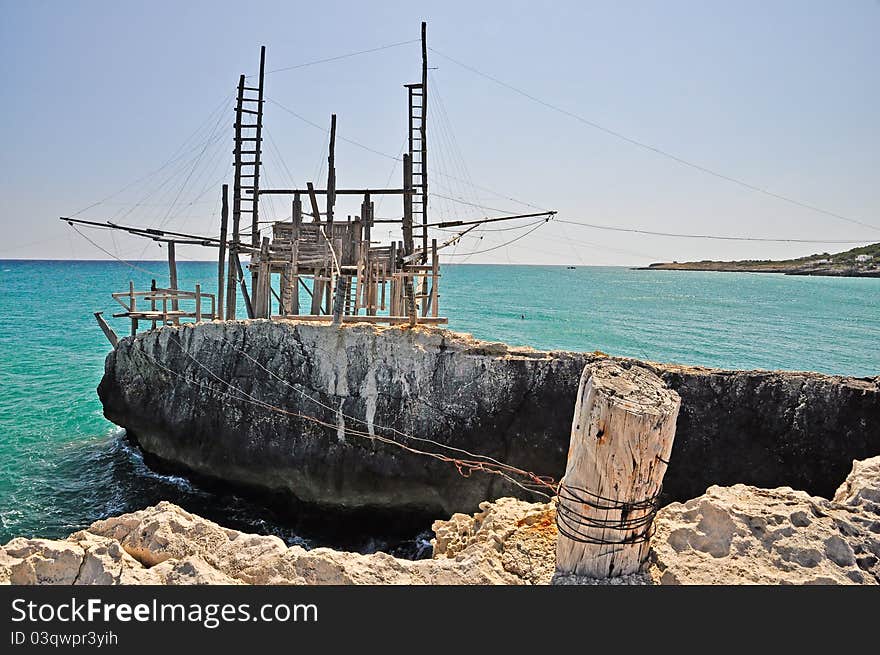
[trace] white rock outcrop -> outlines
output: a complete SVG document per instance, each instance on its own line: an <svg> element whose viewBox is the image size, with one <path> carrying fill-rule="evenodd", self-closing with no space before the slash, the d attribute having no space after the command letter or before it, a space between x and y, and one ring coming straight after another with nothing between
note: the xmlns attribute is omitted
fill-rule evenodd
<svg viewBox="0 0 880 655"><path fill-rule="evenodd" d="M434 522L433 559L414 561L399 559L384 553L365 555L322 548L308 551L298 546L287 547L278 537L247 534L224 528L165 501L143 510L97 522L63 540L15 538L0 548L0 584L549 584L880 584L880 457L857 462L831 501L788 488L764 489L742 485L709 488L705 494L688 502L670 504L658 512L649 565L644 573L603 582L570 576L554 576L556 533L554 503L534 504L510 498L481 503L479 512Z"/></svg>
<svg viewBox="0 0 880 655"><path fill-rule="evenodd" d="M475 516L455 515L448 521L435 521L439 542L435 547L434 559L413 561L396 558L384 553L366 555L323 548L308 551L299 546L288 547L278 537L247 534L224 528L165 501L143 510L97 522L64 540L14 539L0 549L0 583L23 584L533 584L550 582L556 536L553 507L504 498L495 503L485 503Z"/></svg>
<svg viewBox="0 0 880 655"><path fill-rule="evenodd" d="M704 495L684 503L674 503L661 509L656 520L657 531L652 542L652 577L661 584L879 584L880 578L880 456L855 463L852 472L830 501L788 488L763 489L742 485L727 487L710 487Z"/></svg>

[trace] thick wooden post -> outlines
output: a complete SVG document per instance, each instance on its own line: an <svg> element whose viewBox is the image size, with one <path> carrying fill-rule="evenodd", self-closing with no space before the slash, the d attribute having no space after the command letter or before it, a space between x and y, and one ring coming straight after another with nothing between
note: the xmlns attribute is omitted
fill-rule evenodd
<svg viewBox="0 0 880 655"><path fill-rule="evenodd" d="M202 317L201 306L201 285L196 283L195 288L195 319L197 323L201 321Z"/></svg>
<svg viewBox="0 0 880 655"><path fill-rule="evenodd" d="M341 325L344 311L345 299L348 292L349 282L349 276L340 276L336 286L332 314L332 324L336 326Z"/></svg>
<svg viewBox="0 0 880 655"><path fill-rule="evenodd" d="M645 368L603 360L586 366L582 373L572 426L569 453L565 475L560 484L557 512L558 538L556 564L557 573L603 578L633 574L641 570L647 560L653 518L657 508L657 501L672 447L680 401L678 394L665 386L663 381Z"/></svg>
<svg viewBox="0 0 880 655"><path fill-rule="evenodd" d="M228 185L223 183L221 195L221 211L220 242L218 264L218 276L217 297L216 314L211 318L222 318L223 313L224 277L225 268L228 264L226 260L227 246L228 210Z"/></svg>

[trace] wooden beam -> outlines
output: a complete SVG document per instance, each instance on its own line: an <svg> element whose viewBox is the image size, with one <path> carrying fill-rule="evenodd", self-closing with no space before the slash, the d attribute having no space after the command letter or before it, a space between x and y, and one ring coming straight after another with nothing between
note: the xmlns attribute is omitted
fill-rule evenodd
<svg viewBox="0 0 880 655"><path fill-rule="evenodd" d="M326 200L326 215L328 225L332 227L334 215L336 177L335 160L335 151L336 129L337 117L335 113L331 115L331 126L329 144L328 169L328 178ZM332 231L327 237L332 239Z"/></svg>
<svg viewBox="0 0 880 655"><path fill-rule="evenodd" d="M175 244L172 240L167 245L170 284L169 285L171 289L176 290L178 289L178 280L176 263ZM175 311L179 310L177 297L175 294L172 298L172 310ZM179 324L179 321L175 321L175 325Z"/></svg>
<svg viewBox="0 0 880 655"><path fill-rule="evenodd" d="M421 153L420 152L421 163L422 225L422 263L427 263L428 245L428 185L427 142L426 133L428 105L428 70L426 22L422 21L421 26L421 44L422 66L421 74L422 94L421 120L420 127Z"/></svg>
<svg viewBox="0 0 880 655"><path fill-rule="evenodd" d="M408 153L403 155L404 162L403 166L404 184L407 191L404 195L404 217L402 229L404 240L404 255L412 256L414 247L413 236L412 185L412 160ZM404 277L400 280L403 285L404 295L406 302L406 309L410 325L414 326L417 319L413 284L414 280L410 277Z"/></svg>
<svg viewBox="0 0 880 655"><path fill-rule="evenodd" d="M254 318L253 306L248 291L241 263L237 253L231 254L233 256L235 267L236 265L237 278L240 283L241 292L244 300L248 318Z"/></svg>
<svg viewBox="0 0 880 655"><path fill-rule="evenodd" d="M227 255L226 245L228 222L228 184L223 184L221 194L221 211L220 240L221 242L218 260L218 275L217 298L216 316L222 318L224 307L224 277L225 269L228 264L226 255Z"/></svg>
<svg viewBox="0 0 880 655"><path fill-rule="evenodd" d="M94 315L99 325L113 348L116 348L118 341L118 337L115 332L102 316L103 312L95 312Z"/></svg>
<svg viewBox="0 0 880 655"><path fill-rule="evenodd" d="M405 190L401 188L392 188L388 189L333 189L334 195L363 195L366 193L373 195L401 195L405 193ZM309 192L307 189L259 189L258 195L286 195L305 194ZM321 195L328 193L328 189L313 189L314 194ZM246 193L252 194L252 190L246 190Z"/></svg>
<svg viewBox="0 0 880 655"><path fill-rule="evenodd" d="M308 181L307 186L307 192L309 197L312 210L312 214L314 218L314 222L320 222L320 213L317 201L316 194L315 190L312 183Z"/></svg>
<svg viewBox="0 0 880 655"><path fill-rule="evenodd" d="M378 324L386 323L395 324L400 324L409 323L410 319L408 316L388 316L379 315L373 316L359 315L355 316L351 315L345 315L340 319L344 323L356 323L361 322L365 323ZM294 315L292 316L273 316L272 319L279 319L284 318L292 320L307 322L321 322L332 323L332 317L320 315ZM448 317L426 317L419 320L419 323L429 325L448 324Z"/></svg>

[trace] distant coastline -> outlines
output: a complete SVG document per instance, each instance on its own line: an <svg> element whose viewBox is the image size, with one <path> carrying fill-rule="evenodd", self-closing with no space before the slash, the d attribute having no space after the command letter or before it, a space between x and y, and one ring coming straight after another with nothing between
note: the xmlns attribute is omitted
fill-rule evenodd
<svg viewBox="0 0 880 655"><path fill-rule="evenodd" d="M780 273L788 275L849 277L880 277L880 242L836 254L822 253L789 260L754 260L720 261L706 260L691 262L665 262L653 263L646 267L639 267L635 270L667 270L770 273Z"/></svg>

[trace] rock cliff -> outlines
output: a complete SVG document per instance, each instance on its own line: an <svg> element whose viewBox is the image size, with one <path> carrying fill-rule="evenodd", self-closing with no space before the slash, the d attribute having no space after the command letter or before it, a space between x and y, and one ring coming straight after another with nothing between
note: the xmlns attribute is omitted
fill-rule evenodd
<svg viewBox="0 0 880 655"><path fill-rule="evenodd" d="M441 329L384 328L362 324L339 328L287 321L252 320L167 327L122 340L108 356L98 392L107 418L124 428L146 453L167 465L215 479L338 510L406 510L432 516L474 511L483 499L528 495L497 476L477 472L463 479L454 465L401 449L385 440L391 438L419 451L444 452L433 442L487 456L556 479L564 470L577 385L583 365L605 355L597 353L545 352L487 342ZM786 485L829 496L854 460L880 452L880 386L877 379L857 379L806 373L720 370L648 363L683 399L665 490L668 500L683 500L701 494L712 484Z"/></svg>
<svg viewBox="0 0 880 655"><path fill-rule="evenodd" d="M705 495L683 503L673 503L658 512L649 562L644 573L603 581L555 575L555 503L534 504L511 498L483 503L474 515L457 514L434 524L433 559L414 561L399 559L383 553L369 555L285 545L278 537L247 534L221 527L166 502L129 514L100 521L64 540L16 538L0 548L0 583L25 584L548 584L880 584L880 456L855 464L831 501L788 488L762 489L740 485L710 488Z"/></svg>

